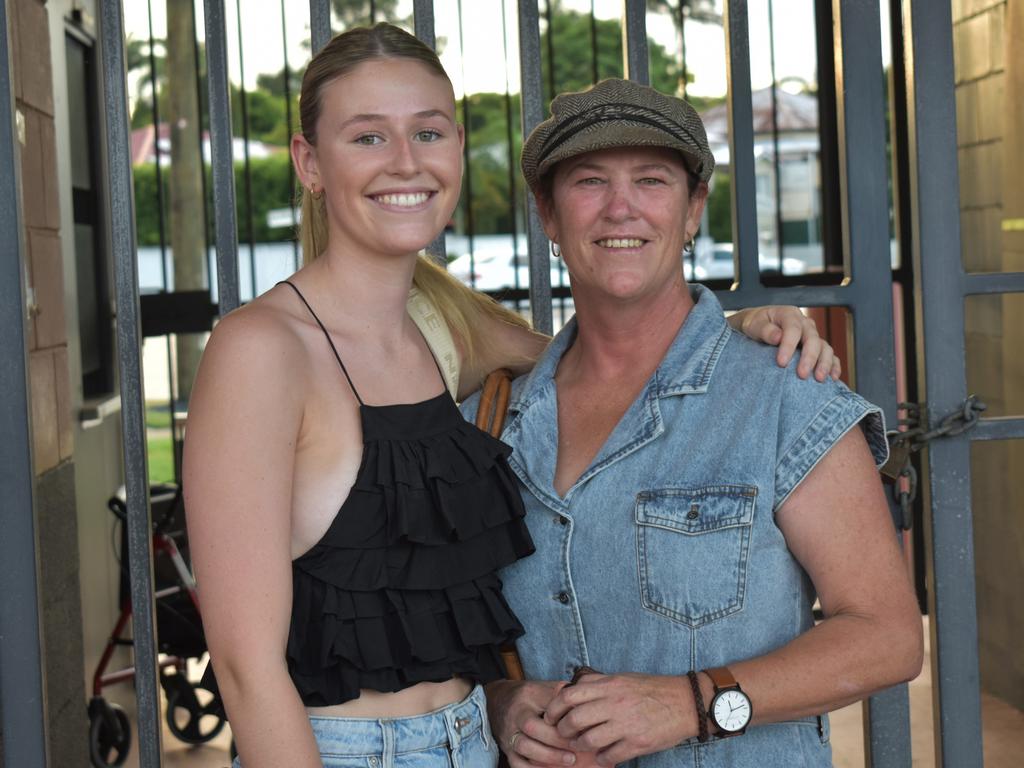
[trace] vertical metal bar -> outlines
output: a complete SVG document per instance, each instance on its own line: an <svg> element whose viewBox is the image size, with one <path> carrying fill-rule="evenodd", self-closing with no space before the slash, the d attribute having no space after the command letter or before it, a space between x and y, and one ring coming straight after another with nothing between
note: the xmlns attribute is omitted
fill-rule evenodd
<svg viewBox="0 0 1024 768"><path fill-rule="evenodd" d="M732 171L731 187L733 236L735 240L734 261L738 286L747 290L759 284L758 242L755 175L753 149L754 139L751 96L749 34L746 0L727 0L723 10L723 20L725 28L727 79L729 90L728 112L730 152Z"/></svg>
<svg viewBox="0 0 1024 768"><path fill-rule="evenodd" d="M590 15L590 31L591 53L592 83L597 83L600 78L599 71L599 61L598 52L599 48L598 41L598 30L595 9L595 0L591 0Z"/></svg>
<svg viewBox="0 0 1024 768"><path fill-rule="evenodd" d="M549 101L554 99L558 91L556 80L555 49L554 29L553 0L545 0L545 7L544 16L546 24L546 33L544 41L548 64L547 91L547 98Z"/></svg>
<svg viewBox="0 0 1024 768"><path fill-rule="evenodd" d="M223 0L206 0L204 7L207 54L207 72L209 99L215 234L217 265L218 303L220 315L225 315L240 304L237 250L237 229L230 100L229 92L226 26Z"/></svg>
<svg viewBox="0 0 1024 768"><path fill-rule="evenodd" d="M22 263L23 239L20 194L20 163L15 114L12 54L10 48L7 0L0 0L0 230L8 235L0 240L0 435L0 486L4 494L3 533L0 537L0 589L4 590L0 606L0 728L6 765L42 768L47 765L44 697L36 563L34 487L28 377L25 279Z"/></svg>
<svg viewBox="0 0 1024 768"><path fill-rule="evenodd" d="M436 48L436 38L433 0L414 0L413 4L414 22L414 32L417 38L432 48ZM445 234L443 230L425 250L437 263L443 266L447 264ZM465 172L469 173L469 169L467 165Z"/></svg>
<svg viewBox="0 0 1024 768"><path fill-rule="evenodd" d="M837 150L836 88L832 0L816 0L814 5L818 78L818 89L817 93L820 183L821 235L824 267L842 266L841 217L840 189Z"/></svg>
<svg viewBox="0 0 1024 768"><path fill-rule="evenodd" d="M160 264L162 279L162 287L165 292L170 292L167 252L166 231L164 212L165 208L162 168L162 154L160 144L160 129L159 96L153 27L152 0L147 0L149 77L152 100L152 125L154 133L155 172L158 224ZM175 368L172 349L172 336L165 336L165 343L167 366L167 379L169 398L169 410L171 414L172 452L174 467L174 479L181 480L181 465L178 447L180 443L177 420L173 418L177 399Z"/></svg>
<svg viewBox="0 0 1024 768"><path fill-rule="evenodd" d="M163 291L170 291L167 258L166 227L164 214L165 206L162 172L162 153L160 143L160 123L158 84L156 71L155 40L153 31L152 10L152 0L147 0L149 60L150 74L149 78L152 97L152 124L155 136L154 141L156 192L157 199L158 227L162 282ZM174 368L169 363L169 376Z"/></svg>
<svg viewBox="0 0 1024 768"><path fill-rule="evenodd" d="M204 126L206 122L203 114L202 83L206 76L203 70L204 61L201 61L198 39L195 4L192 9L193 50L194 56L194 65L196 76L196 92L201 95L197 100L197 112L198 118L196 128L198 134L197 149L200 161L199 165L202 170L200 175L203 200L203 216L202 223L204 236L205 258L207 277L207 285L211 290L214 283L214 267L209 256L211 249L210 228L209 224L210 212L210 200L208 192L209 185L206 170L207 165L204 154Z"/></svg>
<svg viewBox="0 0 1024 768"><path fill-rule="evenodd" d="M471 283L475 288L475 249L474 244L475 226L473 195L471 153L472 141L470 104L468 95L464 90L462 98L462 115L464 126L464 144L463 149L464 161L464 193L461 200L465 213L465 224L468 252L470 256L470 265ZM461 0L457 0L457 23L459 38L459 58L462 81L465 84L465 59L463 13Z"/></svg>
<svg viewBox="0 0 1024 768"><path fill-rule="evenodd" d="M775 45L773 0L768 0L767 6L771 83L770 97L771 104L772 126L773 178L774 183L776 239L778 273L783 274L784 236L782 209L782 195L781 172L782 163L780 151L778 119L779 121Z"/></svg>
<svg viewBox="0 0 1024 768"><path fill-rule="evenodd" d="M881 49L880 13L878 4L833 1L833 49L838 52L835 84L843 241L853 289L854 355L858 392L882 407L889 424L896 424L895 338L894 334L887 195L888 170L885 152L885 99ZM909 693L906 684L887 689L864 703L864 744L868 764L875 768L911 768ZM890 499L890 510L895 522L900 517L898 507ZM892 535L901 537L896 526Z"/></svg>
<svg viewBox="0 0 1024 768"><path fill-rule="evenodd" d="M291 86L291 73L288 54L288 44L285 0L280 1L284 69L283 90L285 101L287 133L290 137L294 130L293 121ZM296 178L293 164L288 162L288 177L287 200L290 209L294 212L295 208L296 188ZM294 268L296 272L300 267L299 244L297 238L293 236L290 238L293 248L293 256ZM297 222L293 212L293 234L294 226Z"/></svg>
<svg viewBox="0 0 1024 768"><path fill-rule="evenodd" d="M624 56L624 70L626 78L646 85L650 82L649 72L648 45L646 27L646 3L642 0L624 0L623 46Z"/></svg>
<svg viewBox="0 0 1024 768"><path fill-rule="evenodd" d="M134 681L138 710L138 734L139 764L142 768L158 768L161 755L160 703L158 682L150 514L144 416L142 397L143 380L140 362L141 336L138 290L138 275L127 105L124 36L121 0L103 0L101 16L101 39L110 187L111 243L114 259L117 316L116 320L127 511L127 531L135 671Z"/></svg>
<svg viewBox="0 0 1024 768"><path fill-rule="evenodd" d="M524 140L543 119L543 80L541 68L541 48L539 26L539 13L537 0L519 0L518 9L523 125ZM527 190L527 226L530 267L530 299L533 327L538 331L550 334L552 330L551 291L548 249L550 245L542 228L533 193Z"/></svg>
<svg viewBox="0 0 1024 768"><path fill-rule="evenodd" d="M313 55L319 52L332 37L330 0L309 0L310 10L311 43Z"/></svg>
<svg viewBox="0 0 1024 768"><path fill-rule="evenodd" d="M239 64L239 95L241 112L243 151L243 179L244 183L246 240L249 250L251 298L258 296L257 283L257 265L255 253L250 145L250 140L247 91L245 86L244 47L241 18L242 13L241 0L236 0L236 23Z"/></svg>
<svg viewBox="0 0 1024 768"><path fill-rule="evenodd" d="M508 170L508 208L510 219L510 229L512 240L513 285L516 290L522 288L521 284L518 257L518 212L517 179L519 173L514 141L513 109L509 78L508 53L507 9L505 0L501 0L502 34L503 61L505 65L505 90L504 97L506 132L506 143ZM517 311L522 306L518 298L515 303Z"/></svg>
<svg viewBox="0 0 1024 768"><path fill-rule="evenodd" d="M436 48L436 39L435 24L433 0L414 0L413 4L414 20L414 32L415 36L431 48Z"/></svg>
<svg viewBox="0 0 1024 768"><path fill-rule="evenodd" d="M919 347L923 352L923 376L927 413L941 415L958 408L966 396L959 188L956 133L951 5L926 0L903 0L906 77L908 92L908 122L916 311L921 323ZM969 437L959 436L931 442L928 453L931 510L926 519L930 592L932 681L937 696L935 732L937 764L951 768L970 768L983 765L981 725Z"/></svg>

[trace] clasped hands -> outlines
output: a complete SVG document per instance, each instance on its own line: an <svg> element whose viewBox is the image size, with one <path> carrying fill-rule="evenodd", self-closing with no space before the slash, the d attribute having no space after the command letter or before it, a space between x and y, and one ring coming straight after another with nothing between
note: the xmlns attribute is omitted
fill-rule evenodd
<svg viewBox="0 0 1024 768"><path fill-rule="evenodd" d="M574 686L565 682L537 681L506 682L488 695L496 736L512 768L568 766L613 766L638 756L668 749L697 734L697 716L691 688L686 677L633 674L608 675L593 673L583 675Z"/></svg>

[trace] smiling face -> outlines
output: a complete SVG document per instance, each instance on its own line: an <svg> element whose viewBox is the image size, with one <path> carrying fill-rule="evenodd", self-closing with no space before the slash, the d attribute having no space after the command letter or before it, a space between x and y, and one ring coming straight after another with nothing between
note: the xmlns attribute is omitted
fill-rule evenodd
<svg viewBox="0 0 1024 768"><path fill-rule="evenodd" d="M538 201L547 237L558 243L570 273L573 293L577 300L602 297L619 301L641 301L684 285L681 254L685 243L698 228L708 189L702 183L691 196L687 170L680 155L672 149L632 147L589 152L560 162L554 169L549 198Z"/></svg>
<svg viewBox="0 0 1024 768"><path fill-rule="evenodd" d="M460 194L462 167L462 128L455 123L453 91L449 82L417 61L405 58L371 59L325 85L321 92L321 111L316 126L316 145L299 134L292 141L292 155L304 185L323 190L331 250L352 250L389 255L408 255L428 246L449 221Z"/></svg>

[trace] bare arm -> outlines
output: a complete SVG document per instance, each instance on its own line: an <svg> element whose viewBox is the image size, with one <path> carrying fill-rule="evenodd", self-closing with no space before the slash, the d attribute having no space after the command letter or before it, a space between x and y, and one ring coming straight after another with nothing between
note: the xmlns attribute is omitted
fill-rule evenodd
<svg viewBox="0 0 1024 768"><path fill-rule="evenodd" d="M217 679L245 768L267 768L286 765L298 768L322 768L319 754L304 707L287 672L285 650L291 607L291 486L296 440L302 416L302 401L293 376L300 355L286 330L245 309L222 320L208 343L191 398L183 472L190 546L201 596L204 627Z"/></svg>
<svg viewBox="0 0 1024 768"><path fill-rule="evenodd" d="M826 619L781 648L763 656L728 664L730 669L753 701L754 723L775 722L833 710L919 674L923 653L920 617L871 455L860 429L853 429L819 462L777 512L777 520L790 549L808 573L817 590ZM574 749L599 752L599 764L612 765L639 755L663 750L697 734L696 706L686 677L632 675L586 675L576 687L563 689L546 709L545 718ZM704 675L700 676L706 704L710 703L711 683Z"/></svg>
<svg viewBox="0 0 1024 768"><path fill-rule="evenodd" d="M498 368L509 368L516 376L528 372L550 342L550 337L525 327L504 322L493 316L486 316L482 321L485 325L478 337L487 341L479 344L474 359L467 361L462 349L463 366L460 373L458 399L463 400L479 388L489 372Z"/></svg>

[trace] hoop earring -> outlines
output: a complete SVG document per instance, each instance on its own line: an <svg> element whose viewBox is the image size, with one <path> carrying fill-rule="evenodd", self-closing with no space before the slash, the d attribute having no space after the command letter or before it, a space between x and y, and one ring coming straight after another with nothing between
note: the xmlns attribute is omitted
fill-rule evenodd
<svg viewBox="0 0 1024 768"><path fill-rule="evenodd" d="M556 259L561 257L561 252L560 247L557 242L552 241L550 245L551 254Z"/></svg>
<svg viewBox="0 0 1024 768"><path fill-rule="evenodd" d="M693 254L695 250L695 239L692 235L684 245L683 250L684 254Z"/></svg>

